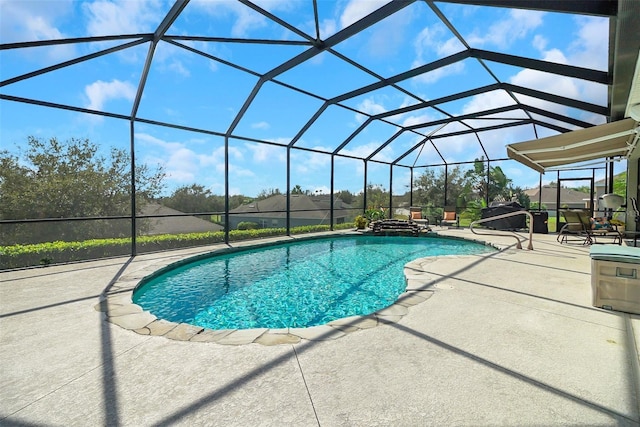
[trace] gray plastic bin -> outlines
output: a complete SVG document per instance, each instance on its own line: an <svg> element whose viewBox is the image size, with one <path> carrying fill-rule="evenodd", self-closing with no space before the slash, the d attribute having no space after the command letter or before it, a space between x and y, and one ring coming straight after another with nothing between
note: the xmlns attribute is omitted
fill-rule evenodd
<svg viewBox="0 0 640 427"><path fill-rule="evenodd" d="M593 306L619 311L640 314L640 248L612 245L594 245L590 247L591 267L592 301Z"/></svg>

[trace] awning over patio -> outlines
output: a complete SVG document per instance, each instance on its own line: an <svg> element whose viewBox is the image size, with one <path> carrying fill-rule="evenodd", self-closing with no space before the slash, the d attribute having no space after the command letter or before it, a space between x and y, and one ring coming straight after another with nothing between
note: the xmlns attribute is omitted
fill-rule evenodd
<svg viewBox="0 0 640 427"><path fill-rule="evenodd" d="M638 140L638 133L636 132L637 122L631 118L544 138L507 145L507 153L509 157L533 169L543 173L549 168L596 159L621 156L626 157L632 152Z"/></svg>

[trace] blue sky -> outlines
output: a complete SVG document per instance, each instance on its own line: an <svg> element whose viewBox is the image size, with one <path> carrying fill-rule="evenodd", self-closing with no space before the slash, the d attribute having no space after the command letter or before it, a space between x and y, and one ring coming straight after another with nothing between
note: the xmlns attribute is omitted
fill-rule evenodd
<svg viewBox="0 0 640 427"><path fill-rule="evenodd" d="M193 54L189 50L162 42L157 47L137 116L141 118L226 133L261 75L308 49L309 46L223 43L184 40L184 45L218 59ZM336 55L325 52L276 77L281 84L266 82L231 133L272 142L272 146L231 138L229 192L253 196L265 189L286 189L286 146L324 102L289 88L293 87L325 99L377 82L375 77L354 67ZM435 2L436 6L461 34L471 47L607 71L609 21L603 18ZM0 43L6 43L65 38L153 32L173 3L162 0L86 1L54 0L0 0ZM150 44L144 44L1 87L1 93L129 116ZM386 78L459 52L465 48L425 2L419 1L336 46L335 51ZM221 195L224 190L224 138L217 136L140 123L135 125L136 161L165 167L168 191L181 185L200 184ZM0 105L0 148L13 151L31 135L43 138L88 138L104 147L129 148L129 121L27 105L1 100ZM302 37L236 1L191 1L166 34L294 41L303 41ZM377 114L421 102L400 89L385 88L346 100L342 106L330 106L297 142L296 146L331 152L363 123L367 114ZM475 59L467 59L442 69L402 81L397 85L427 101L496 82ZM0 50L0 80L4 80L127 42L128 40ZM607 106L607 86L489 62L490 70L502 81ZM398 130L393 124L405 125L443 118L442 111L423 107L367 127L340 152L347 155L368 155ZM317 2L321 39L326 39L387 2L372 0L321 0ZM446 162L469 161L484 154L474 134L436 140L437 151L429 145L407 157L401 164L431 165ZM291 181L306 190L329 192L331 156L293 149ZM315 38L312 1L255 1L256 4ZM490 158L506 158L505 144L536 138L531 125L480 133L480 137ZM453 116L514 103L504 92L492 92L440 105L442 109ZM337 157L335 190L359 191L363 185L363 161ZM596 124L604 123L607 118L519 95L528 104ZM539 174L515 162L496 162L517 185L530 187L538 185ZM421 139L419 135L404 134L373 158L386 162L397 158ZM389 188L389 166L371 163L368 170L368 182ZM393 193L404 193L409 182L408 168L393 168ZM523 116L521 111L494 117L492 124ZM552 130L538 127L538 137L556 134ZM592 175L582 172L563 173L562 177ZM544 175L544 183L556 179L556 172ZM417 129L425 136L436 127ZM447 131L463 127L459 124L450 124ZM225 61L236 63L241 69L230 67ZM480 125L480 121L469 120L468 125Z"/></svg>

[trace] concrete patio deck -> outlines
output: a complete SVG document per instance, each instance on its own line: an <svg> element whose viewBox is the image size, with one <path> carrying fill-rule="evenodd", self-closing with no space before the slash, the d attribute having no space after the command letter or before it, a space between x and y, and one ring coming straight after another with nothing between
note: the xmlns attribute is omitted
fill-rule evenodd
<svg viewBox="0 0 640 427"><path fill-rule="evenodd" d="M423 288L433 294L423 302L409 307L402 319L355 331L337 339L302 340L292 344L266 345L258 344L228 345L212 342L193 342L137 333L105 320L105 314L95 309L104 294L126 294L147 270L184 256L204 252L196 249L0 273L0 426L151 426L160 425L271 426L577 426L640 426L640 379L639 374L640 316L591 307L589 247L556 243L556 235L534 235L534 251L513 249L514 238L474 236L467 230L438 230L438 233L485 240L505 248L491 255L435 258L417 263L422 271L408 270L410 287Z"/></svg>

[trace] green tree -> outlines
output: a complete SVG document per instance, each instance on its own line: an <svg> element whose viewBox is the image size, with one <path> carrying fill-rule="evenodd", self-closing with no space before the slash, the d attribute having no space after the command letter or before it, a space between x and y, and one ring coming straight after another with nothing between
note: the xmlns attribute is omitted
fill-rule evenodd
<svg viewBox="0 0 640 427"><path fill-rule="evenodd" d="M126 151L112 148L108 158L99 154L98 146L87 139L71 139L61 143L55 137L48 140L29 137L25 150L14 156L5 150L0 151L0 219L80 218L131 215L131 183L130 158ZM127 236L130 232L129 220L104 220L18 224L11 227L3 227L0 237L5 243L27 243L51 240L81 240L100 237ZM146 202L162 191L164 174L161 168L151 170L147 165L139 164L136 168L136 209L138 214Z"/></svg>
<svg viewBox="0 0 640 427"><path fill-rule="evenodd" d="M383 207L388 206L389 202L389 192L381 185L376 185L369 183L366 188L367 194L367 209L379 209Z"/></svg>
<svg viewBox="0 0 640 427"><path fill-rule="evenodd" d="M300 185L295 185L293 189L291 190L291 194L296 194L300 195L305 193L304 192L301 187Z"/></svg>
<svg viewBox="0 0 640 427"><path fill-rule="evenodd" d="M475 197L471 196L472 199L476 199L484 206L487 200L490 201L497 199L510 200L514 197L514 188L512 185L512 180L507 177L499 166L489 167L488 172L489 179L487 181L487 163L483 157L475 160L472 168L465 173L465 177L468 183L469 188Z"/></svg>
<svg viewBox="0 0 640 427"><path fill-rule="evenodd" d="M337 198L341 200L345 203L350 205L354 202L355 197L352 193L347 190L342 190L340 191L335 193L335 198Z"/></svg>
<svg viewBox="0 0 640 427"><path fill-rule="evenodd" d="M437 174L434 169L428 169L414 180L414 204L423 206L444 207L445 203L445 168L440 168ZM448 177L446 177L447 187L447 196L446 205L454 205L460 196L465 193L466 185L463 173L458 165L448 169Z"/></svg>
<svg viewBox="0 0 640 427"><path fill-rule="evenodd" d="M521 187L513 187L511 191L512 191L512 200L514 199L523 207L528 210L533 209L532 204L530 198ZM546 207L543 203L542 208L546 210Z"/></svg>
<svg viewBox="0 0 640 427"><path fill-rule="evenodd" d="M513 198L513 193L512 180L507 177L499 166L489 167L490 175L488 186L489 199L492 200L496 198L501 197L506 200Z"/></svg>
<svg viewBox="0 0 640 427"><path fill-rule="evenodd" d="M212 194L210 190L201 185L196 184L192 184L188 186L182 186L173 191L169 197L162 198L160 202L166 206L179 211L188 213L218 211L216 207L224 209L224 200L220 206L220 201Z"/></svg>
<svg viewBox="0 0 640 427"><path fill-rule="evenodd" d="M229 209L231 210L246 203L250 203L252 199L247 197L243 195L231 195L233 196L229 196ZM224 196L215 196L216 198L220 198L221 200L221 208L216 210L223 211L224 211Z"/></svg>
<svg viewBox="0 0 640 427"><path fill-rule="evenodd" d="M613 193L617 194L625 198L627 194L627 171L614 175L613 186Z"/></svg>
<svg viewBox="0 0 640 427"><path fill-rule="evenodd" d="M280 190L277 188L272 188L268 189L264 189L259 193L255 199L255 200L259 201L260 200L266 199L273 196L282 194Z"/></svg>
<svg viewBox="0 0 640 427"><path fill-rule="evenodd" d="M381 211L381 208L389 206L389 193L382 185L369 183L366 187L366 202L367 206L364 206L365 193L361 192L353 196L351 204L356 207L363 208L368 211L372 210ZM347 201L343 199L343 201Z"/></svg>

